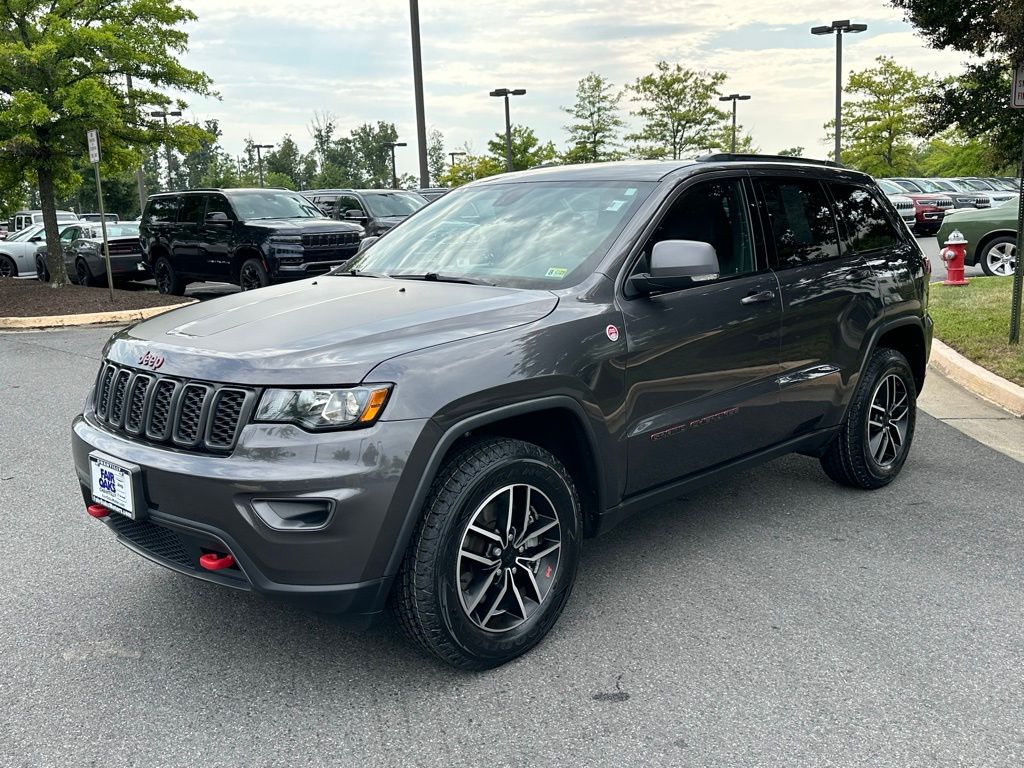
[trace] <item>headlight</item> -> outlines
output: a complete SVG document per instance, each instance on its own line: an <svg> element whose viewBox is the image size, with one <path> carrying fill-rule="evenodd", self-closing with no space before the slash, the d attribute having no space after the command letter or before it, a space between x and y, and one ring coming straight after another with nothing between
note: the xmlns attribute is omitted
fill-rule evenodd
<svg viewBox="0 0 1024 768"><path fill-rule="evenodd" d="M268 389L263 393L256 415L256 422L291 423L312 430L319 430L358 426L369 426L379 418L391 389L391 385L369 385L371 386L342 389L314 389L304 390L282 389Z"/></svg>

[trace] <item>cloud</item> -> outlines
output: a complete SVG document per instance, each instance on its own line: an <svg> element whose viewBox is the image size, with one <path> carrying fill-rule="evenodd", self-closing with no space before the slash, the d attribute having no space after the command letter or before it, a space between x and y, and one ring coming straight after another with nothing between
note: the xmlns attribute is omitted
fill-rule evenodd
<svg viewBox="0 0 1024 768"><path fill-rule="evenodd" d="M578 79L594 70L621 86L652 70L659 58L697 69L716 68L730 75L726 88L752 94L753 99L740 105L740 118L764 152L801 143L812 153L824 155L823 125L831 116L834 88L834 45L831 38L811 37L808 27L830 21L817 0L763 0L757 3L694 1L681 6L676 0L524 0L512 3L436 0L420 6L428 125L444 131L449 150L470 141L477 149L504 127L502 104L486 95L494 87L525 87L528 95L513 100L513 121L530 124L542 139L565 145L561 107L572 103ZM394 121L411 147L399 151L400 171L416 171L414 106L407 2L399 0L351 4L306 0L299 6L279 0L192 0L184 2L199 18L190 28L191 47L183 63L210 73L223 100L196 100L191 107L198 119L219 118L228 150L237 153L246 135L271 143L288 131L304 148L312 145L306 127L316 111L336 114L344 131L364 121ZM856 0L844 6L843 15L870 25L867 32L846 40L844 70L865 68L880 54L892 55L902 65L946 75L959 69L960 57L927 49L895 9L874 0Z"/></svg>

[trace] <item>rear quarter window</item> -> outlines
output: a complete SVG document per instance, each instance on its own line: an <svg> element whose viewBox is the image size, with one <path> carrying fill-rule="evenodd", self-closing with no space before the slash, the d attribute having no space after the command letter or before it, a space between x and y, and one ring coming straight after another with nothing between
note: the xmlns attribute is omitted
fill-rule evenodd
<svg viewBox="0 0 1024 768"><path fill-rule="evenodd" d="M168 198L151 198L148 202L144 218L147 222L154 223L172 223L176 221L180 203L177 198L166 197Z"/></svg>
<svg viewBox="0 0 1024 768"><path fill-rule="evenodd" d="M849 184L831 183L829 186L836 203L838 216L845 233L845 239L849 249L856 252L861 252L891 248L897 246L904 240L885 207L872 191L864 187Z"/></svg>

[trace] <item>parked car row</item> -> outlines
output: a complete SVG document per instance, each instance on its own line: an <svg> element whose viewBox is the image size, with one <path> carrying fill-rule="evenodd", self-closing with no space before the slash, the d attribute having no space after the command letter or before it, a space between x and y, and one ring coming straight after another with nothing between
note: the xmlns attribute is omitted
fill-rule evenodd
<svg viewBox="0 0 1024 768"><path fill-rule="evenodd" d="M904 219L916 234L925 235L936 234L947 214L958 209L987 209L1018 197L1020 193L1017 180L992 178L929 178L896 177L878 180L879 186L888 196ZM909 218L912 210L913 218Z"/></svg>
<svg viewBox="0 0 1024 768"><path fill-rule="evenodd" d="M987 276L1011 276L1016 268L1017 253L1016 248L1018 216L1018 199L1012 198L989 208L956 210L947 215L937 233L938 243L943 244L956 229L967 239L965 262L968 266L979 265Z"/></svg>

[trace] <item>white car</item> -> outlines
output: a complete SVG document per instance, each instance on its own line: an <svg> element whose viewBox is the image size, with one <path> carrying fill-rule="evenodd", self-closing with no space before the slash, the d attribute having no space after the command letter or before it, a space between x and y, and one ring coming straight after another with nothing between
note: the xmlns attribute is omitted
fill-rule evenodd
<svg viewBox="0 0 1024 768"><path fill-rule="evenodd" d="M45 240L44 225L36 224L11 234L7 239L0 241L0 277L18 277L27 278L36 276L34 256L39 244Z"/></svg>

